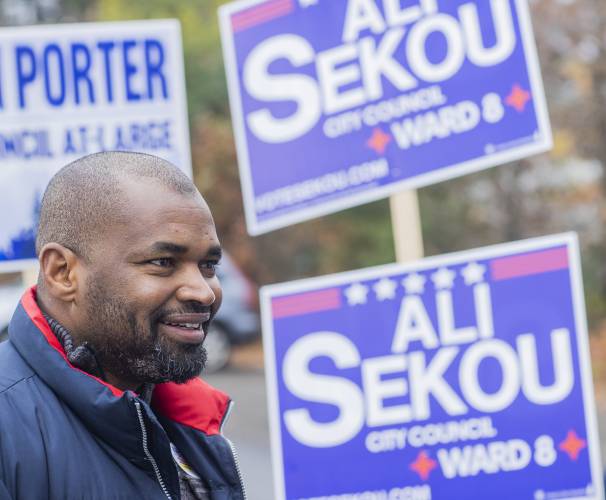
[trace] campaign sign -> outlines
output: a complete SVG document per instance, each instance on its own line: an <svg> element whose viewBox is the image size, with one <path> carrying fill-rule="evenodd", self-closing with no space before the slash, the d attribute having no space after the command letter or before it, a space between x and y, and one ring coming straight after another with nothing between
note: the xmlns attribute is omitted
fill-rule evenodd
<svg viewBox="0 0 606 500"><path fill-rule="evenodd" d="M499 500L604 499L577 239L572 233L420 260L411 264L398 264L266 287L262 291L264 335L276 495L279 500Z"/></svg>
<svg viewBox="0 0 606 500"><path fill-rule="evenodd" d="M33 265L35 232L41 197L49 180L59 168L84 155L107 150L137 151L153 154L169 160L191 176L191 163L180 27L176 20L51 25L0 29L0 192L0 271L20 270Z"/></svg>
<svg viewBox="0 0 606 500"><path fill-rule="evenodd" d="M220 12L224 51L249 233L257 234L380 198L407 188L419 187L545 151L551 146L551 134L526 0L242 0L224 6Z"/></svg>

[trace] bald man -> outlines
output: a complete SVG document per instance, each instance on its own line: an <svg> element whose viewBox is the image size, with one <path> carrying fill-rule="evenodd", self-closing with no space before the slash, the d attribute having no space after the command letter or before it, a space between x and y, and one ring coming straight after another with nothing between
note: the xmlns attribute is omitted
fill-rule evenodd
<svg viewBox="0 0 606 500"><path fill-rule="evenodd" d="M9 327L9 340L0 345L0 499L197 499L212 500L245 499L245 494L233 448L221 431L231 401L198 378L206 358L203 341L221 301L221 289L215 272L222 253L209 208L191 181L171 163L146 154L107 152L85 157L63 168L50 181L42 201L36 245L40 266L38 284L24 294Z"/></svg>

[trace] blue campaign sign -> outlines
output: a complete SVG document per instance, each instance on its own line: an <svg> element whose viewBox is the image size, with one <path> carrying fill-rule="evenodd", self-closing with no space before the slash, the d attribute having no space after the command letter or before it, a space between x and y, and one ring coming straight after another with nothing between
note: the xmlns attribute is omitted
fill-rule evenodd
<svg viewBox="0 0 606 500"><path fill-rule="evenodd" d="M48 181L59 168L84 155L106 150L140 151L160 156L174 163L191 176L191 162L180 26L175 20L51 25L0 29L0 203L0 272L22 270L32 265L35 256L34 243L40 200Z"/></svg>
<svg viewBox="0 0 606 500"><path fill-rule="evenodd" d="M242 0L224 6L220 12L223 43L249 233L257 234L390 195L403 189L423 186L548 150L551 145L551 133L526 0Z"/></svg>
<svg viewBox="0 0 606 500"><path fill-rule="evenodd" d="M604 499L578 247L575 234L565 234L425 259L411 264L399 264L266 287L262 291L263 322L275 484L277 500L486 500Z"/></svg>

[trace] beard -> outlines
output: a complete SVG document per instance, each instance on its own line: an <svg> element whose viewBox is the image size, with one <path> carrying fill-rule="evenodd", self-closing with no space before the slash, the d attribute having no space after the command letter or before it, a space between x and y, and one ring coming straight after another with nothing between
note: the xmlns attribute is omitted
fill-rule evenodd
<svg viewBox="0 0 606 500"><path fill-rule="evenodd" d="M196 313L205 311L204 306L198 303L184 304L184 309L176 310L161 309L154 311L147 321L143 322L137 320L135 313L130 309L128 300L110 292L97 275L87 283L87 314L90 320L87 330L80 336L93 351L103 371L111 374L120 379L142 383L150 383L155 384L169 382L183 383L199 375L205 366L207 353L203 345L180 343L159 334L158 327L161 318L171 313Z"/></svg>

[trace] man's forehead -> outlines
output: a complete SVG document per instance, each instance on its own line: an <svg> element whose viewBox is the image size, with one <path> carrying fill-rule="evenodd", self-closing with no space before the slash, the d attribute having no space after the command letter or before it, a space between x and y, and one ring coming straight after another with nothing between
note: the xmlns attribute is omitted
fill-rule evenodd
<svg viewBox="0 0 606 500"><path fill-rule="evenodd" d="M128 199L136 199L140 196L144 196L150 192L162 192L178 196L180 195L186 197L196 195L201 198L201 195L193 183L184 183L177 185L168 180L160 178L145 176L137 176L127 173L116 175L116 185L122 196Z"/></svg>
<svg viewBox="0 0 606 500"><path fill-rule="evenodd" d="M139 179L127 178L120 181L120 193L118 207L128 218L150 216L155 216L158 211L168 215L180 214L184 211L191 211L193 216L198 211L200 216L212 218L209 207L197 189L192 192L180 192L170 186L166 186L156 179L143 178Z"/></svg>
<svg viewBox="0 0 606 500"><path fill-rule="evenodd" d="M122 194L115 208L116 222L112 232L118 238L144 240L150 244L156 241L168 241L188 239L217 239L214 223L209 207L197 190L192 193L180 193L173 189L153 180L144 179L140 182L129 178L121 184Z"/></svg>

